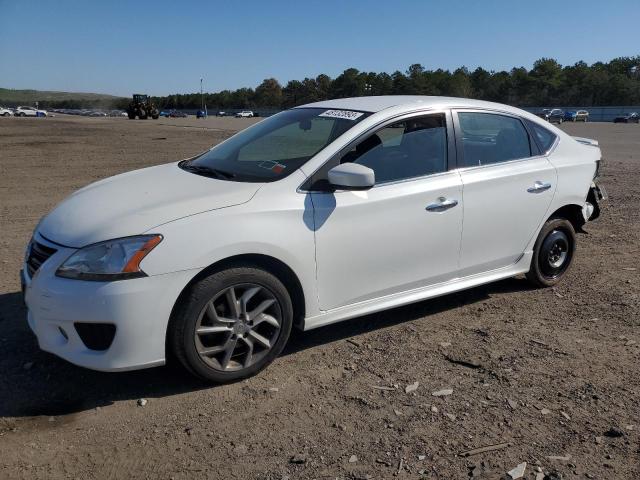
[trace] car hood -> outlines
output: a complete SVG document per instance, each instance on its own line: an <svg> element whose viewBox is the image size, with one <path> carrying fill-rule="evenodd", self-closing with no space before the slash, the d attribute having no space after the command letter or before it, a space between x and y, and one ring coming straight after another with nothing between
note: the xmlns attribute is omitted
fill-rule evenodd
<svg viewBox="0 0 640 480"><path fill-rule="evenodd" d="M162 224L181 218L203 212L241 204L250 200L262 184L218 180L194 174L180 169L176 162L120 174L89 185L72 194L43 219L38 227L38 232L51 241L67 246L77 248L101 241L143 233Z"/></svg>

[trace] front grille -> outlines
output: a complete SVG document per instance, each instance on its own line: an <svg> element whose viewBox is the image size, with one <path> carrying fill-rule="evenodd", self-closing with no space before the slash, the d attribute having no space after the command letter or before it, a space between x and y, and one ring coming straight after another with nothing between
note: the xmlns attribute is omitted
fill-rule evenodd
<svg viewBox="0 0 640 480"><path fill-rule="evenodd" d="M33 240L32 240L29 246L29 251L26 264L29 277L31 278L44 262L50 258L57 250L46 246Z"/></svg>
<svg viewBox="0 0 640 480"><path fill-rule="evenodd" d="M116 331L116 325L105 323L95 323L75 322L74 326L84 345L90 350L103 351L108 349L113 342Z"/></svg>

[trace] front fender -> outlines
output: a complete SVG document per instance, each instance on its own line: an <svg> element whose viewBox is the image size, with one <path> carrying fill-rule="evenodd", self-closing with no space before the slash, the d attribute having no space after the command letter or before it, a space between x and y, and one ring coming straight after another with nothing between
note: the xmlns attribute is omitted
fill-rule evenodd
<svg viewBox="0 0 640 480"><path fill-rule="evenodd" d="M163 240L141 263L141 268L149 275L157 275L186 270L200 270L230 257L249 254L258 254L272 257L287 265L296 275L300 281L306 301L306 310L310 315L318 311L316 285L315 244L313 226L309 224L311 204L306 195L291 191L279 194L273 192L266 198L259 195L246 204L190 216L148 230L163 235Z"/></svg>

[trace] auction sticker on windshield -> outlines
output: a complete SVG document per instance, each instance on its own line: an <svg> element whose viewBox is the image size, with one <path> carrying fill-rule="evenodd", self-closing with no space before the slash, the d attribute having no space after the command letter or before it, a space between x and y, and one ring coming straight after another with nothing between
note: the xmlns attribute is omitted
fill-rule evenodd
<svg viewBox="0 0 640 480"><path fill-rule="evenodd" d="M356 111L338 110L328 110L318 115L322 117L338 118L350 120L355 120L362 116L365 113Z"/></svg>

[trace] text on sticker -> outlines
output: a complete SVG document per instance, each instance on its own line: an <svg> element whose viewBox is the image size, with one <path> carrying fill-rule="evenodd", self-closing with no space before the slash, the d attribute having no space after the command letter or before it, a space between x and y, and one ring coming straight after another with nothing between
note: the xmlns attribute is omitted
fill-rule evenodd
<svg viewBox="0 0 640 480"><path fill-rule="evenodd" d="M320 117L341 118L339 119L355 120L363 115L363 112L350 111L344 110L327 110L319 115Z"/></svg>

